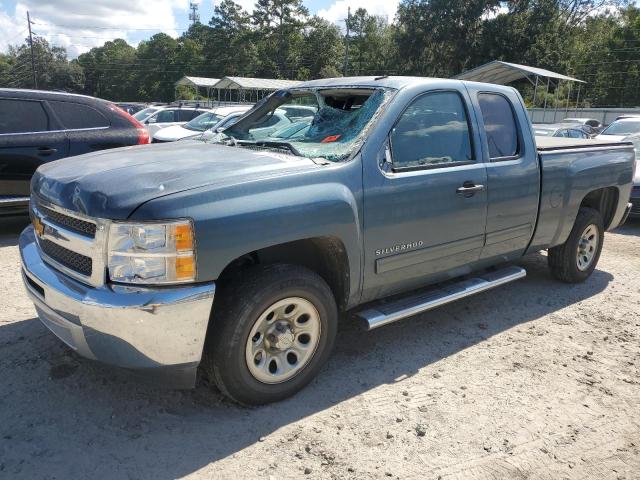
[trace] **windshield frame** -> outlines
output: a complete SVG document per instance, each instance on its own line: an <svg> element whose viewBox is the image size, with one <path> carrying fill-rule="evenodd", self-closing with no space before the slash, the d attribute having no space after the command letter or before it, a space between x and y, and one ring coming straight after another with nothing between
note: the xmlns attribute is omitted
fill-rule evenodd
<svg viewBox="0 0 640 480"><path fill-rule="evenodd" d="M334 158L329 150L324 156L321 151L317 156L299 155L313 160L320 160L332 163L343 163L352 160L365 145L369 137L368 133L372 130L388 107L392 98L397 94L398 89L386 86L368 85L329 85L309 87L299 87L277 91L261 100L250 110L246 114L246 118L242 118L237 122L227 128L217 136L203 140L208 142L236 146L246 146L253 143L249 140L233 136L234 127L242 127L242 121L253 122L260 118L266 118L271 115L282 106L291 105L290 100L297 97L312 94L316 96L319 106L323 103L320 102L321 91L358 91L369 92L369 98L362 103L365 103L378 92L382 93L383 97L376 109L372 112L370 117L359 132L348 142L344 142L345 148L344 154L339 154ZM257 139L255 144L270 143L278 142L278 139ZM324 142L308 142L309 145L319 145ZM294 148L290 149L294 155L300 149ZM293 140L289 142L279 142L279 143L297 143Z"/></svg>

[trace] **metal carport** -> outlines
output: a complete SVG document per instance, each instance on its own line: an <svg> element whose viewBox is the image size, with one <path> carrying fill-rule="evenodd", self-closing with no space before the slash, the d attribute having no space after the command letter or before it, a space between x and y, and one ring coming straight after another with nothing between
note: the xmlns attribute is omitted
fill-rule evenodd
<svg viewBox="0 0 640 480"><path fill-rule="evenodd" d="M539 81L540 78L546 78L546 85L544 107L546 113L548 92L551 85L551 79L556 79L556 92L561 81L565 81L569 82L569 90L567 98L567 110L569 107L569 100L571 96L571 86L574 82L578 84L578 90L576 100L576 108L578 107L581 84L587 83L579 79L544 69L530 66L495 60L464 72L454 77L457 79L505 85L518 80L526 79L534 86L533 103L534 107L536 103Z"/></svg>
<svg viewBox="0 0 640 480"><path fill-rule="evenodd" d="M218 100L245 102L255 102L267 94L276 90L290 88L300 84L303 82L291 80L227 76L219 80L213 87L218 90Z"/></svg>

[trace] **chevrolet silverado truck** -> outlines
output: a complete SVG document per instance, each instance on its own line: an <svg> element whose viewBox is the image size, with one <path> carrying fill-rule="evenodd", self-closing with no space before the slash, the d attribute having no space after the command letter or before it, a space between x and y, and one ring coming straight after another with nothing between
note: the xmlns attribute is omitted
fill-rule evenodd
<svg viewBox="0 0 640 480"><path fill-rule="evenodd" d="M139 372L183 389L194 385L198 367L217 384L221 391L241 404L264 404L291 396L317 375L332 351L339 318L359 318L372 329L524 277L527 272L515 262L526 254L547 250L551 273L563 282L584 282L596 268L606 230L618 226L628 213L635 164L632 144L558 138L534 138L521 96L511 87L452 80L400 77L321 79L270 94L228 129L203 135L200 139L99 152L49 163L38 168L31 185L31 225L24 230L19 240L24 284L42 322L81 356ZM261 135L283 106L302 106L314 113L304 133L286 140Z"/></svg>

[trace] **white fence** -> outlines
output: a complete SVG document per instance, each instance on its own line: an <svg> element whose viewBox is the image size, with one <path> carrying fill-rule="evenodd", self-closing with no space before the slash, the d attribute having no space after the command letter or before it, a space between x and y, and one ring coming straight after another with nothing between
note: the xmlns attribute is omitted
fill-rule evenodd
<svg viewBox="0 0 640 480"><path fill-rule="evenodd" d="M532 123L559 123L565 118L592 118L600 121L602 124L607 125L614 121L618 116L626 114L640 115L640 108L578 108L580 109L571 108L567 109L561 108L555 109L531 108L527 110Z"/></svg>

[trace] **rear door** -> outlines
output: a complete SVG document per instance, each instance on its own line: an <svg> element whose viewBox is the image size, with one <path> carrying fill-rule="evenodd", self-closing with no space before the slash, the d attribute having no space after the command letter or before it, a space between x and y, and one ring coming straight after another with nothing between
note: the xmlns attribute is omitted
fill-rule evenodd
<svg viewBox="0 0 640 480"><path fill-rule="evenodd" d="M112 123L105 115L90 105L69 101L48 101L48 104L60 122L67 130L69 141L69 155L78 155L95 151L129 145L131 142L123 142L123 137L115 132L109 132Z"/></svg>
<svg viewBox="0 0 640 480"><path fill-rule="evenodd" d="M30 180L36 169L44 163L66 157L69 149L67 135L57 123L43 102L18 98L0 98L0 197L28 197L30 190Z"/></svg>
<svg viewBox="0 0 640 480"><path fill-rule="evenodd" d="M448 83L446 89L423 92L412 99L396 121L389 134L386 161L378 168L365 169L364 180L365 272L363 298L371 299L467 272L472 264L477 260L484 244L487 201L486 185L487 178L476 128L472 120L468 95L462 83L457 88Z"/></svg>
<svg viewBox="0 0 640 480"><path fill-rule="evenodd" d="M481 85L467 83L481 129L482 141L487 170L488 198L486 229L486 243L480 258L506 261L517 258L523 254L532 237L538 212L540 188L540 173L537 153L531 132L531 126L518 93L514 89L506 88L495 91L488 91Z"/></svg>

